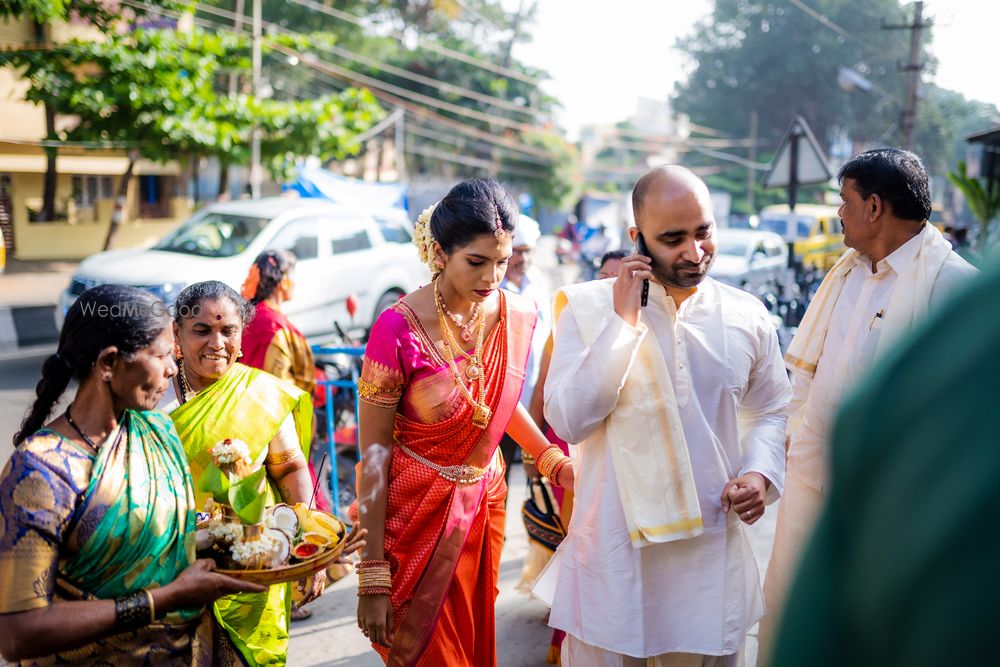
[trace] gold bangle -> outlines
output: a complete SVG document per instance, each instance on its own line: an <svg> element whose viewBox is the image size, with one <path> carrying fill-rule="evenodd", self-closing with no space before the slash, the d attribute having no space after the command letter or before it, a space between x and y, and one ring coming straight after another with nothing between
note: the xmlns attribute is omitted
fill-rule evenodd
<svg viewBox="0 0 1000 667"><path fill-rule="evenodd" d="M301 450L297 449L291 449L285 451L267 455L265 460L265 464L271 466L284 464L300 456Z"/></svg>
<svg viewBox="0 0 1000 667"><path fill-rule="evenodd" d="M526 451L522 449L522 462L526 464L536 464L536 458Z"/></svg>
<svg viewBox="0 0 1000 667"><path fill-rule="evenodd" d="M542 475L551 479L551 474L556 463L564 457L563 453L559 447L555 445L549 445L538 457L536 461L536 467Z"/></svg>
<svg viewBox="0 0 1000 667"><path fill-rule="evenodd" d="M142 589L146 596L147 597L150 611L150 624L155 623L156 619L155 602L152 593L147 589Z"/></svg>

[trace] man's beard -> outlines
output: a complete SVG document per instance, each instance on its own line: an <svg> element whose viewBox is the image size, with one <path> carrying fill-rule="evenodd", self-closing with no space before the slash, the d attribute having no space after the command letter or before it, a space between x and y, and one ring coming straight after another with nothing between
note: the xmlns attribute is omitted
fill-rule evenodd
<svg viewBox="0 0 1000 667"><path fill-rule="evenodd" d="M679 262L667 267L656 260L652 259L650 270L658 282L666 286L682 288L692 288L700 284L707 276L715 258L714 254L706 254L700 263ZM687 271L697 271L697 273L687 273Z"/></svg>

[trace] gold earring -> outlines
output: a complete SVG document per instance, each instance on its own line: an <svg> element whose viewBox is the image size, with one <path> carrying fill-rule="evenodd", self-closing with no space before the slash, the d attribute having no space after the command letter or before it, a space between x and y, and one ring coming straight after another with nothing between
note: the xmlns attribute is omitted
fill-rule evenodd
<svg viewBox="0 0 1000 667"><path fill-rule="evenodd" d="M443 260L439 258L435 258L435 265L439 270L443 270L445 268L445 264Z"/></svg>

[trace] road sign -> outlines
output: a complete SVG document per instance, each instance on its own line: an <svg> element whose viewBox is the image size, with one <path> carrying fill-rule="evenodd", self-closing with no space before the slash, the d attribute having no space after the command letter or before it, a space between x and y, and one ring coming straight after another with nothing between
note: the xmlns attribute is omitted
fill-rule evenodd
<svg viewBox="0 0 1000 667"><path fill-rule="evenodd" d="M762 180L762 186L766 188L787 187L789 194L789 208L794 210L799 185L825 182L831 179L833 174L819 145L807 123L801 116L797 116L785 134L768 169Z"/></svg>

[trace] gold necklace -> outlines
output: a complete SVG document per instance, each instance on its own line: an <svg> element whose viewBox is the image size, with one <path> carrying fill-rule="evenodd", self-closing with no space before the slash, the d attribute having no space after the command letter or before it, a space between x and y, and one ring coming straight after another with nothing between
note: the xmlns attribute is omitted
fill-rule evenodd
<svg viewBox="0 0 1000 667"><path fill-rule="evenodd" d="M453 352L451 347L459 347L448 325L442 306L442 300L437 289L437 284L435 280L435 301L446 357L456 383L466 400L474 409L472 421L475 426L481 429L485 429L489 422L491 415L491 410L485 400L485 382L483 366L483 348L485 328L485 317L481 319L474 356L469 359L469 364L466 369L466 374L472 383L479 379L479 396L478 401L473 395L470 389L466 387L456 363Z"/></svg>
<svg viewBox="0 0 1000 667"><path fill-rule="evenodd" d="M479 317L481 310L481 303L474 304L473 310L470 316L463 323L458 316L450 311L443 297L440 297L440 304L442 309L446 316L460 328L462 340L467 344L472 342L473 338L472 330ZM437 290L437 284L435 281L435 286L436 296L439 297L439 293Z"/></svg>

